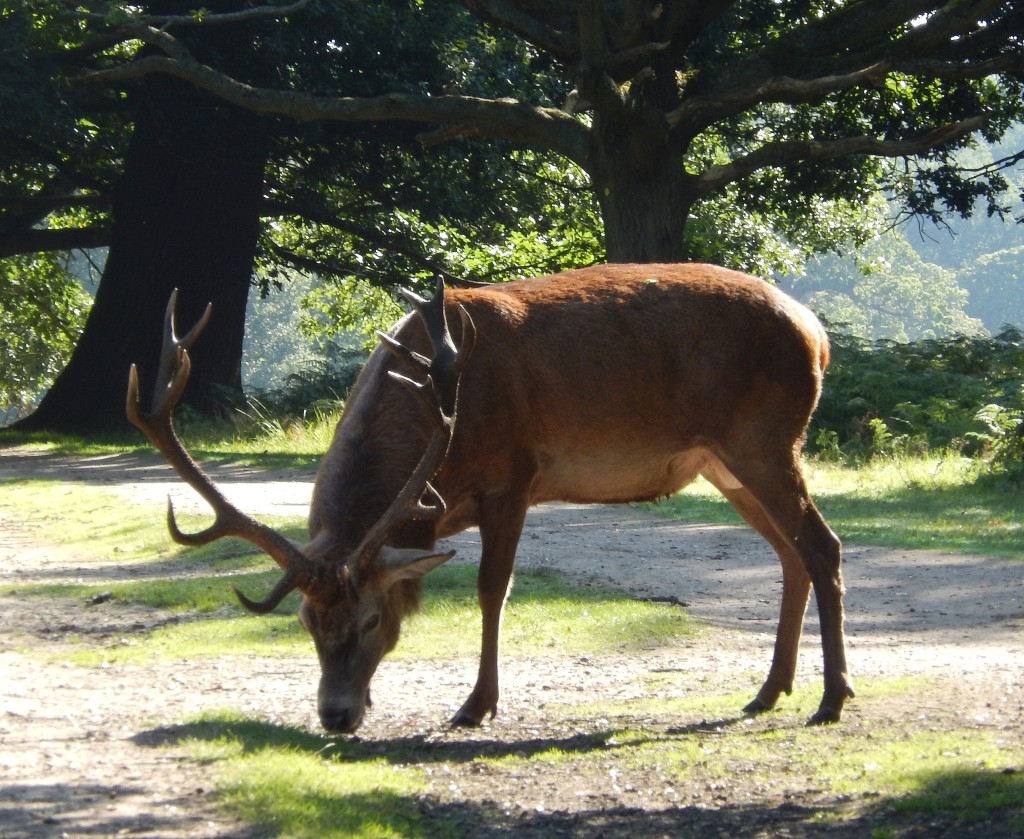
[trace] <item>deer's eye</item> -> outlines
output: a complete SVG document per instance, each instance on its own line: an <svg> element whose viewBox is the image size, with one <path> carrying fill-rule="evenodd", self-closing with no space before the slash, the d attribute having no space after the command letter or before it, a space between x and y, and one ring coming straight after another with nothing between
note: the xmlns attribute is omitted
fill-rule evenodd
<svg viewBox="0 0 1024 839"><path fill-rule="evenodd" d="M378 627L381 619L379 613L375 613L365 620L361 628L361 633L369 633Z"/></svg>

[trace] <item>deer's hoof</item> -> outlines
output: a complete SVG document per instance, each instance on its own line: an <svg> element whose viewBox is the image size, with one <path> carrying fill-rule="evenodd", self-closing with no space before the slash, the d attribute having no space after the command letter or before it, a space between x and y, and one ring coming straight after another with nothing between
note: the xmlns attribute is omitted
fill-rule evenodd
<svg viewBox="0 0 1024 839"><path fill-rule="evenodd" d="M452 727L473 728L481 726L482 718L476 718L461 710L449 721Z"/></svg>
<svg viewBox="0 0 1024 839"><path fill-rule="evenodd" d="M747 715L754 716L773 710L774 704L770 705L764 702L759 698L756 698L743 708L743 713Z"/></svg>
<svg viewBox="0 0 1024 839"><path fill-rule="evenodd" d="M449 723L454 727L476 728L481 725L485 717L493 719L497 712L497 705L483 711L475 711L468 707L470 703L467 702L456 714Z"/></svg>
<svg viewBox="0 0 1024 839"><path fill-rule="evenodd" d="M807 726L814 726L834 724L839 723L841 718L841 710L822 706L808 721Z"/></svg>

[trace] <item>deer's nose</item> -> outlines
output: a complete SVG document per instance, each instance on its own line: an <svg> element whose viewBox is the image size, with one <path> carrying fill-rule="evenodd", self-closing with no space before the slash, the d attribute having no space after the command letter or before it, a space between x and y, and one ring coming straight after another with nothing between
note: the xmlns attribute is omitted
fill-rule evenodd
<svg viewBox="0 0 1024 839"><path fill-rule="evenodd" d="M362 720L362 712L349 708L335 708L333 709L322 709L320 715L322 726L330 733L335 734L352 733L357 730Z"/></svg>

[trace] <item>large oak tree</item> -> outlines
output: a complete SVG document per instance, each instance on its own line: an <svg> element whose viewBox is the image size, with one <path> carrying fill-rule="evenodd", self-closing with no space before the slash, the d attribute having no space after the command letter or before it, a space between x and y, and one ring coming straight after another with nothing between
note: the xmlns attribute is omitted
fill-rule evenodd
<svg viewBox="0 0 1024 839"><path fill-rule="evenodd" d="M1006 0L844 0L746 0L461 0L461 4L486 25L524 40L538 60L551 63L562 82L560 101L541 101L528 89L497 97L381 89L378 96L327 96L248 85L192 56L164 22L137 20L128 31L157 51L96 72L93 79L123 80L160 72L177 76L243 108L300 120L375 121L404 119L553 151L586 171L601 207L609 260L683 260L693 255L684 231L697 203L736 185L735 198L759 205L780 192L791 198L790 214L799 214L815 196L855 198L886 180L915 212L968 211L978 194L996 195L1005 183L958 171L951 154L978 133L993 140L1022 115L1020 72L1024 71L1024 7ZM912 159L903 172L881 169L877 159Z"/></svg>

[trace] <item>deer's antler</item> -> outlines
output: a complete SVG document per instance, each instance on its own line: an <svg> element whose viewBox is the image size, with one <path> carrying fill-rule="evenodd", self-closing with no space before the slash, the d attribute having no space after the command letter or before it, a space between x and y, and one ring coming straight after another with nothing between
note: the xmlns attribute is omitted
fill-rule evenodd
<svg viewBox="0 0 1024 839"><path fill-rule="evenodd" d="M429 300L404 289L401 293L415 308L424 324L434 354L428 358L383 333L378 333L383 345L399 358L411 362L425 372L425 381L421 382L391 370L389 375L412 391L422 406L429 421L434 427L427 448L403 488L385 512L370 529L353 555L352 563L355 568L364 567L380 553L390 535L403 523L410 520L431 520L439 518L445 511L445 501L429 482L442 463L447 452L455 426L460 376L475 343L475 327L467 311L460 305L458 309L462 325L461 344L456 346L449 330L445 311L443 282L438 280L437 291Z"/></svg>
<svg viewBox="0 0 1024 839"><path fill-rule="evenodd" d="M234 589L241 603L251 611L262 613L274 609L290 591L309 582L316 575L317 566L307 558L295 544L278 532L243 513L229 502L185 449L174 429L172 414L186 388L191 366L188 350L206 325L212 312L209 304L200 319L184 337L178 338L175 327L175 307L178 293L175 288L170 297L165 314L163 343L151 411L143 414L139 404L139 376L135 365L131 365L126 403L127 416L159 450L178 475L195 490L214 509L215 521L211 526L197 533L185 533L177 526L172 502L168 497L168 528L173 539L182 545L202 545L227 536L240 538L257 546L271 556L286 573L284 578L263 601L253 601Z"/></svg>

